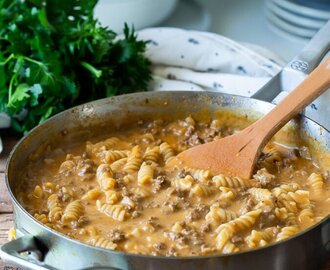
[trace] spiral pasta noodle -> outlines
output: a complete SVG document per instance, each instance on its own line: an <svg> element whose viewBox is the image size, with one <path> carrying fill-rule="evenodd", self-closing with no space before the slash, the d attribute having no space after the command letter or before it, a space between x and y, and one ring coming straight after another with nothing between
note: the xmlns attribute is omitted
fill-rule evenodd
<svg viewBox="0 0 330 270"><path fill-rule="evenodd" d="M205 170L192 168L186 168L184 169L190 173L191 173L192 177L197 180L201 182L207 182L211 177L212 176L210 171L209 170Z"/></svg>
<svg viewBox="0 0 330 270"><path fill-rule="evenodd" d="M154 171L153 166L149 165L145 162L143 162L138 172L137 180L139 185L145 185L151 183L153 179Z"/></svg>
<svg viewBox="0 0 330 270"><path fill-rule="evenodd" d="M119 193L119 192L112 190L108 190L104 192L106 199L106 203L111 204L111 205L116 203L120 200L121 196Z"/></svg>
<svg viewBox="0 0 330 270"><path fill-rule="evenodd" d="M264 246L270 242L275 235L274 232L277 229L270 227L262 231L252 230L250 235L248 236L247 236L246 240L250 248L256 248L254 247Z"/></svg>
<svg viewBox="0 0 330 270"><path fill-rule="evenodd" d="M103 148L106 150L111 148L120 142L120 139L116 137L111 137L103 141L98 142L94 144L90 143L92 142L87 142L86 145L86 149L89 154L94 155L98 152Z"/></svg>
<svg viewBox="0 0 330 270"><path fill-rule="evenodd" d="M113 162L110 166L111 170L114 172L118 172L127 162L128 158L127 157L123 157L125 158L122 158Z"/></svg>
<svg viewBox="0 0 330 270"><path fill-rule="evenodd" d="M104 152L104 158L105 162L109 164L113 163L113 162L121 159L127 157L128 153L128 151L124 150L109 150Z"/></svg>
<svg viewBox="0 0 330 270"><path fill-rule="evenodd" d="M97 187L95 188L94 188L86 192L82 197L83 200L88 199L94 200L98 198L101 194L101 190Z"/></svg>
<svg viewBox="0 0 330 270"><path fill-rule="evenodd" d="M57 221L61 219L62 213L62 209L59 204L58 201L58 196L55 194L53 194L49 196L47 200L47 207L49 211L49 219L52 221Z"/></svg>
<svg viewBox="0 0 330 270"><path fill-rule="evenodd" d="M100 165L99 165L96 171L96 177L99 184L102 190L107 190L114 189L116 185L116 181L113 177L113 173L111 169L110 165L106 164L102 164Z"/></svg>
<svg viewBox="0 0 330 270"><path fill-rule="evenodd" d="M174 150L167 142L163 142L160 146L160 152L162 155L164 159L165 163L167 163L173 159L175 155Z"/></svg>
<svg viewBox="0 0 330 270"><path fill-rule="evenodd" d="M280 241L290 237L297 233L299 230L297 226L286 226L288 227L283 227L279 233L278 234L276 238L276 241Z"/></svg>
<svg viewBox="0 0 330 270"><path fill-rule="evenodd" d="M100 200L96 201L96 205L98 210L99 211L112 218L119 221L124 221L129 215L126 210L124 205L116 204L117 205L107 204L101 204Z"/></svg>
<svg viewBox="0 0 330 270"><path fill-rule="evenodd" d="M222 208L214 206L210 206L210 211L206 214L205 219L208 221L212 221L216 223L221 223L228 222L232 220L237 218L238 216L234 211L222 209Z"/></svg>
<svg viewBox="0 0 330 270"><path fill-rule="evenodd" d="M130 154L129 154L127 162L124 167L123 170L127 172L128 173L133 173L139 170L142 162L142 152L140 146L136 145L138 146L133 147L133 148Z"/></svg>
<svg viewBox="0 0 330 270"><path fill-rule="evenodd" d="M190 195L195 195L199 197L206 197L214 193L215 192L215 188L201 183L197 183L199 184L196 184L191 188Z"/></svg>
<svg viewBox="0 0 330 270"><path fill-rule="evenodd" d="M235 219L221 225L215 230L218 234L216 238L217 248L221 250L222 250L225 245L232 236L236 233L243 230L251 228L255 223L261 212L261 210L253 210Z"/></svg>
<svg viewBox="0 0 330 270"><path fill-rule="evenodd" d="M221 174L213 177L212 180L215 183L216 187L227 187L234 188L249 187L252 185L250 181L250 180L239 178L241 177L234 177L226 176Z"/></svg>
<svg viewBox="0 0 330 270"><path fill-rule="evenodd" d="M117 248L117 244L116 244L109 240L101 236L96 236L98 237L92 238L89 242L89 244L93 245L93 246L107 249L114 250Z"/></svg>
<svg viewBox="0 0 330 270"><path fill-rule="evenodd" d="M189 191L192 187L194 183L194 179L190 175L186 175L184 178L176 179L174 183L177 189L181 191Z"/></svg>
<svg viewBox="0 0 330 270"><path fill-rule="evenodd" d="M314 214L311 208L307 208L302 210L301 211L298 215L298 219L299 223L304 224L311 224L313 223L315 218L314 215Z"/></svg>
<svg viewBox="0 0 330 270"><path fill-rule="evenodd" d="M239 248L237 246L230 242L227 242L224 246L222 250L223 254L225 254L234 253L239 251Z"/></svg>
<svg viewBox="0 0 330 270"><path fill-rule="evenodd" d="M151 148L149 147L147 148L144 154L143 158L145 162L150 163L155 162L153 163L158 163L160 155L160 147L158 146L156 146Z"/></svg>
<svg viewBox="0 0 330 270"><path fill-rule="evenodd" d="M84 208L80 200L76 200L71 202L66 206L66 207L62 216L61 221L65 224L69 223L73 221L78 221L78 220L83 214Z"/></svg>
<svg viewBox="0 0 330 270"><path fill-rule="evenodd" d="M323 191L324 182L323 178L320 174L314 173L312 173L307 179L307 185L309 185L313 196L313 199L315 199L319 198Z"/></svg>

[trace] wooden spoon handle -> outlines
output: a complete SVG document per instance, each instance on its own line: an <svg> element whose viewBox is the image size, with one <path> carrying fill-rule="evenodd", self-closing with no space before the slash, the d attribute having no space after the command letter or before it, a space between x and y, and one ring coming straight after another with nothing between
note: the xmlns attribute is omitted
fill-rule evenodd
<svg viewBox="0 0 330 270"><path fill-rule="evenodd" d="M268 114L250 126L253 129L247 130L248 133L252 132L255 137L260 138L254 141L261 144L261 149L270 140L272 136L290 120L309 104L324 92L330 87L330 56L325 61L318 66L298 87L287 96Z"/></svg>

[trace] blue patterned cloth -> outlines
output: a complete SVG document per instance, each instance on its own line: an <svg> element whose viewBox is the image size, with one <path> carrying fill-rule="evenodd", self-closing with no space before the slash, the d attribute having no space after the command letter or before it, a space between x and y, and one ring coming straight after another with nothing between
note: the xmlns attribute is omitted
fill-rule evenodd
<svg viewBox="0 0 330 270"><path fill-rule="evenodd" d="M264 49L253 46L249 48L220 35L206 32L190 31L174 28L151 28L140 31L138 34L139 38L150 41L147 49L146 56L150 59L153 64L153 80L149 87L152 90L189 90L193 91L204 90L208 90L247 96L251 96L254 93L280 71L284 62L272 53ZM258 48L258 53L254 49Z"/></svg>

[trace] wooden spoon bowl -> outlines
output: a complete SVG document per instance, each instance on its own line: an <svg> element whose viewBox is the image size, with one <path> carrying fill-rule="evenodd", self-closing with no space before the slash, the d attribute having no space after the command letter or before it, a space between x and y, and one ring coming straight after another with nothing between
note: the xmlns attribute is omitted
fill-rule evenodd
<svg viewBox="0 0 330 270"><path fill-rule="evenodd" d="M245 178L250 178L258 158L262 150L271 137L304 108L324 92L330 87L330 57L314 70L302 83L267 114L262 118L238 133L212 142L196 146L182 152L168 165L171 166L176 165L209 170L216 174L220 173Z"/></svg>

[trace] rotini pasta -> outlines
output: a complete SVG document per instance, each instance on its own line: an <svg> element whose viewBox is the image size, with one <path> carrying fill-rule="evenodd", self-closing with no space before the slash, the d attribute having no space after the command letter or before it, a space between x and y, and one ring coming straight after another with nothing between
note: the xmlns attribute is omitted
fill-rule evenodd
<svg viewBox="0 0 330 270"><path fill-rule="evenodd" d="M109 150L105 152L104 153L104 161L109 164L113 163L113 162L121 159L127 157L128 153L128 151L124 150Z"/></svg>
<svg viewBox="0 0 330 270"><path fill-rule="evenodd" d="M107 190L114 189L116 185L116 181L113 177L113 173L111 169L110 165L106 164L102 164L98 166L96 173L96 177L99 184L102 190Z"/></svg>
<svg viewBox="0 0 330 270"><path fill-rule="evenodd" d="M255 223L261 212L261 210L255 210L247 213L237 218L219 226L216 230L218 234L216 239L217 247L218 249L223 250L224 247L232 236L237 232L251 228Z"/></svg>
<svg viewBox="0 0 330 270"><path fill-rule="evenodd" d="M175 155L174 152L173 148L168 144L169 143L164 142L160 145L160 152L163 156L165 163L167 163L173 159Z"/></svg>
<svg viewBox="0 0 330 270"><path fill-rule="evenodd" d="M205 197L209 196L215 192L215 188L201 183L196 183L198 184L194 184L192 188L191 187L190 195L193 196L195 195L201 197Z"/></svg>
<svg viewBox="0 0 330 270"><path fill-rule="evenodd" d="M315 173L313 173L308 177L307 182L307 184L310 186L313 198L313 200L317 200L317 198L319 198L322 193L323 189L324 183L323 177L319 174Z"/></svg>
<svg viewBox="0 0 330 270"><path fill-rule="evenodd" d="M299 230L297 226L286 226L288 227L283 227L279 233L278 234L276 238L276 241L281 241L287 238L292 236L298 232Z"/></svg>
<svg viewBox="0 0 330 270"><path fill-rule="evenodd" d="M154 171L153 166L151 165L149 165L145 162L143 162L138 172L137 180L139 185L145 185L151 183L153 179Z"/></svg>
<svg viewBox="0 0 330 270"><path fill-rule="evenodd" d="M298 215L298 219L299 223L304 224L312 224L314 221L314 214L311 208L307 208L302 210L301 211Z"/></svg>
<svg viewBox="0 0 330 270"><path fill-rule="evenodd" d="M140 167L142 162L142 154L141 149L138 145L134 147L133 148L130 154L129 154L127 162L124 167L123 170L127 172L128 173L133 173L139 170Z"/></svg>
<svg viewBox="0 0 330 270"><path fill-rule="evenodd" d="M82 216L84 209L83 205L82 205L80 200L76 200L71 202L66 206L66 207L62 216L61 221L65 224L67 224L74 221L78 221L78 219Z"/></svg>
<svg viewBox="0 0 330 270"><path fill-rule="evenodd" d="M182 178L175 180L175 185L178 190L183 191L189 191L192 187L194 183L194 179L189 175L188 175L183 178Z"/></svg>
<svg viewBox="0 0 330 270"><path fill-rule="evenodd" d="M238 216L234 211L222 209L222 208L214 206L212 206L211 205L210 210L205 217L205 218L207 221L211 221L217 223L223 223L228 222L232 220L237 218Z"/></svg>
<svg viewBox="0 0 330 270"><path fill-rule="evenodd" d="M146 150L144 155L143 158L145 162L150 163L155 162L153 163L158 163L158 162L160 155L160 147L158 146L154 146L156 147L150 148L148 147Z"/></svg>
<svg viewBox="0 0 330 270"><path fill-rule="evenodd" d="M249 247L252 248L263 246L264 246L272 240L275 235L276 231L276 228L274 227L269 227L262 231L252 230L250 235L249 236L248 235L246 240Z"/></svg>
<svg viewBox="0 0 330 270"><path fill-rule="evenodd" d="M211 179L212 173L208 170L203 170L191 168L186 168L185 167L186 171L190 172L193 178L199 181L204 183Z"/></svg>
<svg viewBox="0 0 330 270"><path fill-rule="evenodd" d="M82 197L83 201L85 199L89 199L94 200L98 198L101 194L101 190L97 187L93 189L92 189L85 193Z"/></svg>
<svg viewBox="0 0 330 270"><path fill-rule="evenodd" d="M126 158L122 158L113 162L110 166L111 170L114 172L118 172L127 162L128 158L124 157Z"/></svg>
<svg viewBox="0 0 330 270"><path fill-rule="evenodd" d="M89 242L92 245L98 247L112 250L116 250L117 246L118 245L109 240L101 236L97 236L97 237L91 239Z"/></svg>
<svg viewBox="0 0 330 270"><path fill-rule="evenodd" d="M99 211L116 220L120 221L124 221L129 215L129 214L126 210L124 205L118 205L120 204L115 205L109 204L100 204L102 203L98 200L97 199L96 204L98 211Z"/></svg>
<svg viewBox="0 0 330 270"><path fill-rule="evenodd" d="M215 183L216 187L224 187L237 188L242 187L246 188L247 187L251 187L252 184L251 183L249 180L240 178L241 177L232 177L223 175L219 174L221 175L214 176L211 180Z"/></svg>
<svg viewBox="0 0 330 270"><path fill-rule="evenodd" d="M58 196L55 194L53 194L49 196L47 200L47 207L49 211L49 220L52 221L56 221L61 219L62 215L62 209L59 204L58 201Z"/></svg>

